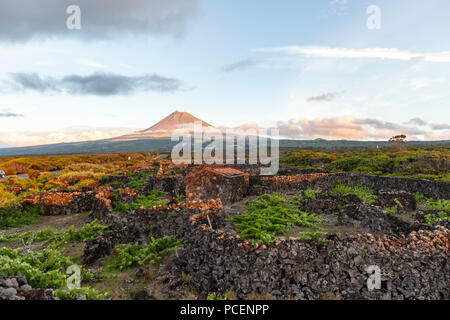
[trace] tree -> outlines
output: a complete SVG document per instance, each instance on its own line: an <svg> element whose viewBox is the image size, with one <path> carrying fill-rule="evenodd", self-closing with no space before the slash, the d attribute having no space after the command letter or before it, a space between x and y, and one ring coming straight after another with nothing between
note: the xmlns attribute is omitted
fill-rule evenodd
<svg viewBox="0 0 450 320"><path fill-rule="evenodd" d="M398 135L397 135L390 138L388 142L392 144L391 145L401 148L403 148L406 142L406 135L402 134Z"/></svg>

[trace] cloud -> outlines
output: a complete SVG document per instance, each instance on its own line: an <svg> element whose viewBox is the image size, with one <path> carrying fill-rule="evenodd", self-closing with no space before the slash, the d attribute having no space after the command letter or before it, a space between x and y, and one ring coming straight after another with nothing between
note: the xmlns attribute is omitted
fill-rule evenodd
<svg viewBox="0 0 450 320"><path fill-rule="evenodd" d="M106 69L110 68L109 66L101 64L95 61L87 59L76 58L75 60L74 58L74 62L78 64L101 69Z"/></svg>
<svg viewBox="0 0 450 320"><path fill-rule="evenodd" d="M3 92L27 91L28 90L37 91L43 93L67 93L77 95L96 95L101 96L124 95L128 95L139 91L144 92L149 91L164 92L168 92L181 90L182 84L179 80L165 77L155 74L149 74L138 76L127 76L110 73L95 73L87 76L75 75L68 75L61 78L46 77L42 77L35 73L9 73L10 81L4 81L4 85Z"/></svg>
<svg viewBox="0 0 450 320"><path fill-rule="evenodd" d="M435 130L450 130L450 125L448 124L430 124L430 127Z"/></svg>
<svg viewBox="0 0 450 320"><path fill-rule="evenodd" d="M427 122L421 119L416 117L417 118L414 118L408 121L407 124L413 124L421 126L427 125Z"/></svg>
<svg viewBox="0 0 450 320"><path fill-rule="evenodd" d="M163 36L180 37L186 32L188 24L197 14L199 10L199 0L193 0L98 0L57 0L1 0L0 5L0 41L21 42L34 38L74 37L87 40L104 40L122 35ZM81 30L69 30L66 26L66 20L71 15L66 13L67 8L75 3L81 10Z"/></svg>
<svg viewBox="0 0 450 320"><path fill-rule="evenodd" d="M345 6L348 2L348 0L333 0L329 3L328 8L328 12L330 15L343 16L348 14L347 8Z"/></svg>
<svg viewBox="0 0 450 320"><path fill-rule="evenodd" d="M4 111L2 112L0 112L0 118L8 118L23 117L23 116L24 115L15 113Z"/></svg>
<svg viewBox="0 0 450 320"><path fill-rule="evenodd" d="M293 119L286 121L280 121L276 123L281 136L289 138L306 139L314 139L319 138L334 139L371 140L385 140L394 135L402 133L407 135L409 140L436 139L430 137L439 137L439 139L450 139L450 131L444 131L438 134L433 131L433 124L426 127L420 127L416 126L418 117L408 122L412 125L405 125L368 118L340 117L334 117L332 118L317 118L311 119L307 118ZM440 125L441 130L449 129L450 126Z"/></svg>
<svg viewBox="0 0 450 320"><path fill-rule="evenodd" d="M408 61L419 61L447 63L450 62L450 52L424 53L415 53L395 48L365 48L361 49L341 48L334 48L323 46L286 46L284 47L273 47L252 49L256 52L279 53L300 55L309 57L330 58L361 59L384 59Z"/></svg>
<svg viewBox="0 0 450 320"><path fill-rule="evenodd" d="M224 68L223 66L223 71L225 72L240 71L248 69L248 68L256 66L260 64L260 61L255 60L251 59L246 59L239 61L225 66Z"/></svg>
<svg viewBox="0 0 450 320"><path fill-rule="evenodd" d="M325 102L329 102L336 99L341 93L337 92L330 92L321 95L308 98L307 101L314 101Z"/></svg>
<svg viewBox="0 0 450 320"><path fill-rule="evenodd" d="M137 130L136 128L112 127L70 127L58 131L34 132L29 131L25 132L18 131L18 132L0 132L1 142L10 145L19 146L28 146L48 144L74 142L107 139L124 135Z"/></svg>

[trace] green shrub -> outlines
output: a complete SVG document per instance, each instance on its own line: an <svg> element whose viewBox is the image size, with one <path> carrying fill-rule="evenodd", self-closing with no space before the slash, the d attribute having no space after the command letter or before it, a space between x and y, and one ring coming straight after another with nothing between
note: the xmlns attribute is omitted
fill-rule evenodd
<svg viewBox="0 0 450 320"><path fill-rule="evenodd" d="M390 207L385 207L384 210L389 213L389 214L394 215L397 213L398 208L397 204L396 206L389 208Z"/></svg>
<svg viewBox="0 0 450 320"><path fill-rule="evenodd" d="M417 202L425 205L427 209L432 210L437 210L446 212L450 212L450 200L440 199L434 199L428 198L421 193L418 192L414 194L414 196Z"/></svg>
<svg viewBox="0 0 450 320"><path fill-rule="evenodd" d="M84 242L92 240L106 233L109 226L103 224L96 220L95 220L85 225L79 229L75 229L73 226L66 230L62 231L53 231L48 228L37 232L32 231L21 233L15 233L4 235L0 238L0 242L10 242L22 240L27 243L32 238L36 241L44 241L44 245L55 248L67 243L74 242Z"/></svg>
<svg viewBox="0 0 450 320"><path fill-rule="evenodd" d="M69 258L62 255L60 251L51 249L45 249L41 251L31 251L28 253L23 253L20 249L0 248L0 276L6 277L8 276L21 275L25 276L32 287L39 288L60 288L66 286L67 279L70 275L66 274L67 267L74 265L73 261ZM92 275L82 269L82 278L88 278Z"/></svg>
<svg viewBox="0 0 450 320"><path fill-rule="evenodd" d="M448 212L450 212L450 202L449 200L441 199L433 200L435 199L428 199L427 202L427 207L431 210L438 210Z"/></svg>
<svg viewBox="0 0 450 320"><path fill-rule="evenodd" d="M128 213L134 211L142 206L146 209L164 204L168 204L168 200L161 200L160 198L165 195L163 191L153 190L145 196L137 195L135 202L129 203L125 203L118 201L118 197L117 195L116 200L113 205L115 212L119 212Z"/></svg>
<svg viewBox="0 0 450 320"><path fill-rule="evenodd" d="M162 260L165 255L178 249L178 246L182 244L184 240L178 240L169 236L161 238L152 238L150 243L146 245L132 244L124 244L119 246L117 250L118 252L117 256L112 259L112 261L108 264L107 269L123 271L132 267L156 263Z"/></svg>
<svg viewBox="0 0 450 320"><path fill-rule="evenodd" d="M376 201L377 197L377 196L373 195L371 191L368 187L364 186L354 186L354 187L339 183L336 183L333 189L333 192L337 194L341 194L345 195L352 194L358 196L362 201L371 203L372 202Z"/></svg>
<svg viewBox="0 0 450 320"><path fill-rule="evenodd" d="M302 240L312 239L314 241L319 244L323 244L327 242L329 242L329 240L323 238L324 235L326 235L326 232L316 231L318 232L304 232L300 233L302 234L300 238Z"/></svg>
<svg viewBox="0 0 450 320"><path fill-rule="evenodd" d="M86 296L87 300L104 300L106 296L106 294L102 294L98 292L94 289L88 288L79 288L81 289L61 290L55 290L54 293L55 296L62 300L75 300L77 295L82 294Z"/></svg>
<svg viewBox="0 0 450 320"><path fill-rule="evenodd" d="M308 200L316 200L316 193L318 193L318 191L310 189L308 189L304 191L303 199Z"/></svg>
<svg viewBox="0 0 450 320"><path fill-rule="evenodd" d="M0 230L11 228L19 228L34 223L42 212L40 207L39 206L28 208L22 211L22 210L16 207L0 207Z"/></svg>
<svg viewBox="0 0 450 320"><path fill-rule="evenodd" d="M241 215L232 216L228 220L235 223L241 237L252 240L266 242L264 243L275 241L279 235L284 235L294 226L298 226L317 229L319 228L316 224L324 221L321 217L317 216L313 213L308 213L298 210L295 206L292 201L283 199L281 195L277 194L266 194L246 203L247 210Z"/></svg>
<svg viewBox="0 0 450 320"><path fill-rule="evenodd" d="M423 202L427 201L428 198L423 194L419 192L416 192L414 195L414 197L417 203L418 202Z"/></svg>
<svg viewBox="0 0 450 320"><path fill-rule="evenodd" d="M207 296L207 300L228 300L228 299L225 293L223 294L216 293L212 293Z"/></svg>
<svg viewBox="0 0 450 320"><path fill-rule="evenodd" d="M136 190L142 190L144 186L145 182L148 177L152 175L152 173L148 172L140 172L140 173L132 175L130 178L131 178L131 180L128 185L129 185L130 188Z"/></svg>
<svg viewBox="0 0 450 320"><path fill-rule="evenodd" d="M433 225L438 222L445 221L449 221L450 219L450 215L444 212L440 212L436 215L432 214L427 214L424 216L425 222L429 225Z"/></svg>

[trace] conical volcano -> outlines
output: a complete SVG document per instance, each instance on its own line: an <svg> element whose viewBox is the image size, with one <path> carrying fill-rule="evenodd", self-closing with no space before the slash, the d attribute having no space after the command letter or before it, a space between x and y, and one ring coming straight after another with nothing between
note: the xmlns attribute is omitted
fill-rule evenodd
<svg viewBox="0 0 450 320"><path fill-rule="evenodd" d="M191 114L187 112L183 112L175 111L151 127L147 129L137 132L142 133L162 131L167 131L171 132L184 126L192 124L196 122L201 122L203 127L213 127L213 126L199 119Z"/></svg>
<svg viewBox="0 0 450 320"><path fill-rule="evenodd" d="M175 111L152 126L144 130L138 131L132 134L127 135L118 137L111 140L119 141L148 139L163 138L170 138L173 132L177 129L187 128L192 127L194 123L199 122L205 127L214 128L213 126L187 112L183 112Z"/></svg>

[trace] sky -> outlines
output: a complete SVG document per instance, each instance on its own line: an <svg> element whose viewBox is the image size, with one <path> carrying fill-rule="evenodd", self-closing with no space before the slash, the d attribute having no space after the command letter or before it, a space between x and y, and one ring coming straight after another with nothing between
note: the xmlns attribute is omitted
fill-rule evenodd
<svg viewBox="0 0 450 320"><path fill-rule="evenodd" d="M316 139L386 140L391 136L402 133L407 135L409 140L431 140L450 139L450 18L450 2L446 0L282 0L127 0L1 0L0 5L0 145L23 146L110 138L149 127L175 110L186 111L207 122L219 127L245 128L254 127L277 127L283 137L299 139ZM66 23L74 12L65 10L72 4L80 8L80 29L68 29Z"/></svg>

